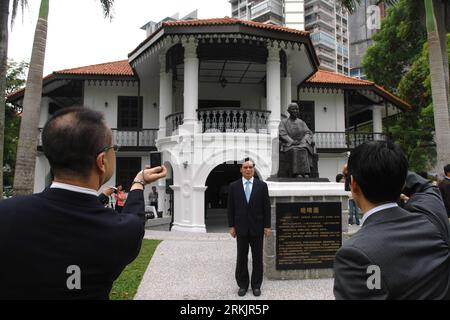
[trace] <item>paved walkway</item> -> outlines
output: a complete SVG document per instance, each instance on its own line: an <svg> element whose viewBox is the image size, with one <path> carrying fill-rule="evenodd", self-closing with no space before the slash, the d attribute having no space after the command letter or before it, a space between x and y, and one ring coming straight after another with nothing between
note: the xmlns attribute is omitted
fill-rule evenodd
<svg viewBox="0 0 450 320"><path fill-rule="evenodd" d="M236 245L235 240L225 233L210 233L202 234L178 232L152 231L146 230L145 239L159 239L164 240L157 248L147 269L137 293L134 299L141 300L181 300L185 299L192 300L233 300L252 299L285 300L299 300L314 299L318 300L333 299L333 279L297 280L269 280L265 277L262 286L262 293L260 297L254 297L250 290L244 298L237 295L237 287L234 276L236 255ZM249 260L249 270L251 270L251 254ZM348 231L356 231L355 227Z"/></svg>

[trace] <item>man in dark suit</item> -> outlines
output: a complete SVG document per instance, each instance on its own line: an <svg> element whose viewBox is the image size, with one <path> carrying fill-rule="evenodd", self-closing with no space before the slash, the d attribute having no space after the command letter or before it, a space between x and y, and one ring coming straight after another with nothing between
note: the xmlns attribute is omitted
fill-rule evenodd
<svg viewBox="0 0 450 320"><path fill-rule="evenodd" d="M235 276L239 287L238 295L243 297L246 293L250 283L254 295L258 297L261 293L261 286L263 278L263 237L270 235L271 216L270 215L270 200L266 183L254 178L255 170L255 165L253 161L246 157L241 167L242 178L230 184L227 204L228 212L229 233L232 237L237 239L237 260ZM253 268L250 282L248 268L248 255L250 245L252 253Z"/></svg>
<svg viewBox="0 0 450 320"><path fill-rule="evenodd" d="M108 299L112 284L122 271L139 253L145 225L143 189L145 185L165 176L167 170L163 167L140 170L133 182L126 205L120 214L110 208L105 208L101 201L107 202L109 195L114 191L109 187L98 197L97 190L111 178L115 169L115 152L118 147L112 144L112 133L105 123L101 113L82 107L60 109L47 122L42 132L43 150L50 164L54 177L52 184L41 193L25 196L18 196L0 202L0 300L9 299Z"/></svg>
<svg viewBox="0 0 450 320"><path fill-rule="evenodd" d="M445 175L444 180L439 183L439 189L442 195L443 199L447 211L447 215L450 219L450 164L446 164L448 165L444 166L444 171Z"/></svg>
<svg viewBox="0 0 450 320"><path fill-rule="evenodd" d="M334 293L336 299L448 299L450 283L450 227L439 190L432 183L416 174L407 172L408 166L406 158L399 147L389 142L376 141L360 145L351 152L344 174L351 178L351 192L355 201L364 214L361 229L342 245L336 255L334 267L335 272ZM396 203L402 190L405 195L410 197L404 208L400 208Z"/></svg>

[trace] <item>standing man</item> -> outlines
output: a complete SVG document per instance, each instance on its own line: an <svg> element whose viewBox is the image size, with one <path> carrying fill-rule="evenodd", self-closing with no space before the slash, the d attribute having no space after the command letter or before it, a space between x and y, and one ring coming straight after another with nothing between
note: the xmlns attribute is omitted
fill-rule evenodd
<svg viewBox="0 0 450 320"><path fill-rule="evenodd" d="M444 171L445 175L444 180L439 183L439 189L442 195L443 199L446 209L448 218L450 218L450 164L446 164L448 165L444 166Z"/></svg>
<svg viewBox="0 0 450 320"><path fill-rule="evenodd" d="M414 173L408 173L408 161L399 147L389 142L373 141L361 145L354 149L349 157L347 171L343 173L351 179L350 185L353 199L364 214L361 229L345 242L336 255L334 266L335 275L334 292L336 299L399 299L406 300L429 299L449 299L450 277L450 228L444 205L438 188L429 181ZM410 197L403 209L398 206L397 202L402 191L405 195Z"/></svg>
<svg viewBox="0 0 450 320"><path fill-rule="evenodd" d="M159 217L158 210L158 193L156 189L156 186L152 186L152 190L149 194L149 198L150 206L152 206L154 207L158 217Z"/></svg>
<svg viewBox="0 0 450 320"><path fill-rule="evenodd" d="M227 205L228 203L228 216L229 232L232 237L237 239L237 259L235 276L239 288L238 295L243 297L246 293L250 283L254 296L260 296L263 277L263 238L269 236L271 232L270 198L269 197L267 184L259 180L254 178L255 170L255 163L247 157L243 163L240 170L242 178L230 184ZM248 258L249 246L251 247L253 267L250 282L248 267Z"/></svg>
<svg viewBox="0 0 450 320"><path fill-rule="evenodd" d="M164 166L139 171L132 183L128 199L121 214L104 206L101 201L107 203L113 189L108 187L99 198L97 190L111 178L115 170L117 145L113 145L111 129L106 125L102 114L85 107L72 107L59 110L47 121L42 132L43 150L49 162L54 178L52 184L41 193L25 196L17 196L0 202L0 296L0 300L11 299L49 299L53 300L70 299L108 299L112 284L126 266L134 260L139 253L144 233L145 220L143 191L145 186L165 176L167 171Z"/></svg>

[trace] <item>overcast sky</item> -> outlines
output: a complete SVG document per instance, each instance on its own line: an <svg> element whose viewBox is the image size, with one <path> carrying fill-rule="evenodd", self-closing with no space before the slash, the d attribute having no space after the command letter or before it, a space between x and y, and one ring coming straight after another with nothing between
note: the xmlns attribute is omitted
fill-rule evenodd
<svg viewBox="0 0 450 320"><path fill-rule="evenodd" d="M50 4L49 22L44 72L44 76L58 70L105 62L127 59L127 54L133 50L139 43L145 39L145 31L139 29L150 20L157 22L166 17L179 12L180 18L197 9L199 18L213 18L231 16L231 6L227 0L115 0L113 21L103 18L100 0L52 0ZM9 36L8 58L17 61L25 60L29 62L40 0L28 0L29 8L25 10L24 16L19 12Z"/></svg>

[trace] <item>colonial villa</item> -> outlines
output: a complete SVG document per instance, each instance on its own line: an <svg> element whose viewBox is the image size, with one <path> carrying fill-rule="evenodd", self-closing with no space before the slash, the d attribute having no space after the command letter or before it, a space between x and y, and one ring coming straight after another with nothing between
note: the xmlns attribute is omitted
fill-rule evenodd
<svg viewBox="0 0 450 320"><path fill-rule="evenodd" d="M248 155L255 160L257 177L264 180L277 172L277 147L278 125L291 101L295 101L304 106L302 117L314 133L319 162L320 177L329 178L332 182L346 160L347 152L364 141L385 138L382 132L387 119L412 107L373 82L360 80L318 69L319 63L308 32L267 24L228 18L217 19L169 21L163 23L130 53L127 60L64 70L54 72L44 79L40 119L40 131L49 116L58 109L74 105L84 105L104 113L107 123L113 129L114 142L121 146L117 156L116 173L106 185L122 183L127 189L136 172L150 162L150 151L160 151L170 172L166 180L158 182L159 208L167 215L172 214L174 230L207 232L210 213L226 206L226 185L240 176L238 162ZM34 186L35 193L43 190L50 182L49 165L39 145ZM23 89L9 96L7 101L20 105L23 99Z"/></svg>

